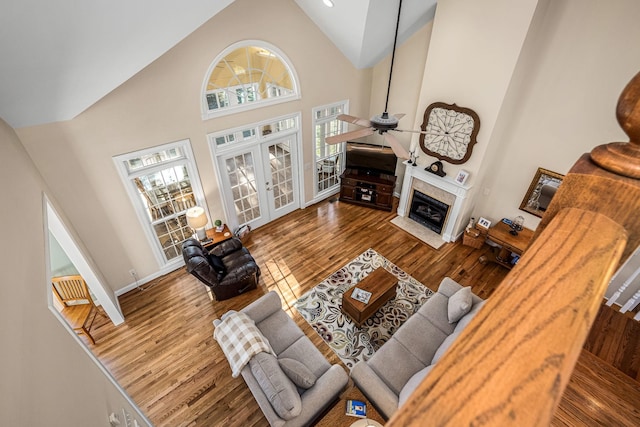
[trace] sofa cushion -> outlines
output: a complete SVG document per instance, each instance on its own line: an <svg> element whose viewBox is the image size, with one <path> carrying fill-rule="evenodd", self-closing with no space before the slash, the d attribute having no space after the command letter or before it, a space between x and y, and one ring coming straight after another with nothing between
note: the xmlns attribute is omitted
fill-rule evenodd
<svg viewBox="0 0 640 427"><path fill-rule="evenodd" d="M262 352L255 355L249 362L250 368L254 376L271 405L278 416L285 420L290 420L297 416L301 413L302 409L301 399L293 382L288 378L280 367L277 359L271 354Z"/></svg>
<svg viewBox="0 0 640 427"><path fill-rule="evenodd" d="M437 363L444 354L449 348L456 339L457 339L461 332L459 331L453 333L446 338L442 343L436 352L432 360L431 364Z"/></svg>
<svg viewBox="0 0 640 427"><path fill-rule="evenodd" d="M317 378L319 378L332 366L307 336L303 334L298 339L282 352L278 353L278 358L291 358L302 362L313 374Z"/></svg>
<svg viewBox="0 0 640 427"><path fill-rule="evenodd" d="M393 336L398 341L425 366L430 365L433 357L439 346L448 335L435 326L427 319L419 313L415 313L401 326Z"/></svg>
<svg viewBox="0 0 640 427"><path fill-rule="evenodd" d="M448 303L448 317L449 323L455 323L471 310L472 306L472 296L471 287L463 287L450 297Z"/></svg>
<svg viewBox="0 0 640 427"><path fill-rule="evenodd" d="M449 323L448 312L448 297L438 291L431 296L420 308L417 312L428 320L444 334L448 335L453 332L456 325Z"/></svg>
<svg viewBox="0 0 640 427"><path fill-rule="evenodd" d="M427 365L420 360L412 353L399 341L393 336L366 362L371 368L397 396L402 388L411 377L415 373Z"/></svg>
<svg viewBox="0 0 640 427"><path fill-rule="evenodd" d="M303 389L308 389L314 385L317 379L315 375L302 363L297 360L289 358L279 358L278 362L282 370L295 385Z"/></svg>
<svg viewBox="0 0 640 427"><path fill-rule="evenodd" d="M289 347L305 334L302 331L290 317L282 310L278 310L256 324L263 334L269 341L276 355L280 356L280 353Z"/></svg>
<svg viewBox="0 0 640 427"><path fill-rule="evenodd" d="M419 385L426 376L432 369L434 365L429 365L419 371L413 375L405 385L400 392L398 406L402 406L408 399L412 393Z"/></svg>

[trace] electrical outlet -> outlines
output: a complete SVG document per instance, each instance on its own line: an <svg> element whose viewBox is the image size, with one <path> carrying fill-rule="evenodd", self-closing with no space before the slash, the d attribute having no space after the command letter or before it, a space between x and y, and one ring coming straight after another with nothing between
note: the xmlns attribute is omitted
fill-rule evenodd
<svg viewBox="0 0 640 427"><path fill-rule="evenodd" d="M137 275L136 271L134 270L136 269L130 269L129 272L130 275L135 278Z"/></svg>

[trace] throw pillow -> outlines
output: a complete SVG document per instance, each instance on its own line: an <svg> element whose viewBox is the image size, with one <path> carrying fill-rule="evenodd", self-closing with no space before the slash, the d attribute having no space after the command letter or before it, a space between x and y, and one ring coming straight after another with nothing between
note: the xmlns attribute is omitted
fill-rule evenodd
<svg viewBox="0 0 640 427"><path fill-rule="evenodd" d="M472 306L472 296L471 287L463 287L455 293L449 298L448 305L448 317L449 323L455 323L471 310Z"/></svg>
<svg viewBox="0 0 640 427"><path fill-rule="evenodd" d="M278 362L283 371L289 379L291 379L295 385L303 389L309 389L314 385L317 379L315 375L302 363L297 360L289 358L280 358Z"/></svg>
<svg viewBox="0 0 640 427"><path fill-rule="evenodd" d="M211 265L218 275L218 279L219 279L226 274L226 268L221 258L213 254L209 254L208 257Z"/></svg>
<svg viewBox="0 0 640 427"><path fill-rule="evenodd" d="M264 352L260 352L253 357L249 362L250 368L254 376L272 407L279 417L285 420L291 420L300 414L302 409L301 399L294 384L284 373L280 367L275 356L269 353Z"/></svg>

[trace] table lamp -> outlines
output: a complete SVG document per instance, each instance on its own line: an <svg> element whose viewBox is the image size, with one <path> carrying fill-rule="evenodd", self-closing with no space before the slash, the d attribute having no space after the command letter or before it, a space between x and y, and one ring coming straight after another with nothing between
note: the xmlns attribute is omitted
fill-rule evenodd
<svg viewBox="0 0 640 427"><path fill-rule="evenodd" d="M190 208L186 211L187 224L193 229L197 236L198 240L204 240L206 237L205 227L208 222L208 219L203 208L198 206Z"/></svg>

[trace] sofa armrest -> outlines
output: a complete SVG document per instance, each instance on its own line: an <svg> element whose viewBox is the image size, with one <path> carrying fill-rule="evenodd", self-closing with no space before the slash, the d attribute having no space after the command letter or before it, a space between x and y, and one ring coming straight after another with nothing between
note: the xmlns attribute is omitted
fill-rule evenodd
<svg viewBox="0 0 640 427"><path fill-rule="evenodd" d="M449 277L445 277L441 282L437 291L438 292L446 296L446 297L450 297L463 287L461 285Z"/></svg>
<svg viewBox="0 0 640 427"><path fill-rule="evenodd" d="M278 295L275 291L270 291L259 299L253 302L241 310L243 312L249 316L256 324L259 323L282 308L280 297Z"/></svg>
<svg viewBox="0 0 640 427"><path fill-rule="evenodd" d="M301 427L311 425L311 422L324 412L326 408L333 404L348 382L348 377L343 368L338 365L332 365L322 376L317 379L313 387L307 390L301 395L302 407L301 413L296 417L288 421L283 420L277 415L256 379L253 375L249 367L245 366L242 371L242 375L257 402L270 425L280 427Z"/></svg>
<svg viewBox="0 0 640 427"><path fill-rule="evenodd" d="M317 379L313 387L307 390L301 395L302 403L302 411L300 415L291 421L295 421L295 425L304 426L310 425L312 421L325 411L326 408L333 404L348 383L348 376L342 367L338 365L332 365L322 376ZM288 422L286 426L294 425Z"/></svg>
<svg viewBox="0 0 640 427"><path fill-rule="evenodd" d="M399 402L399 398L371 368L366 362L358 362L351 371L351 377L359 388L385 418L389 419L398 408Z"/></svg>

